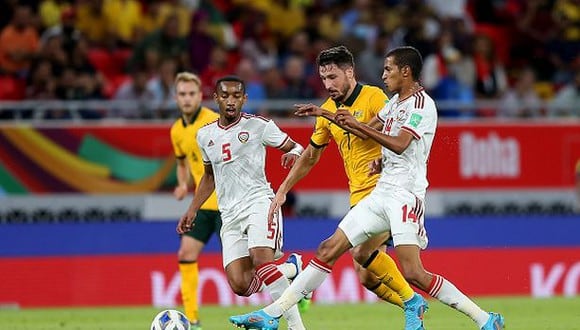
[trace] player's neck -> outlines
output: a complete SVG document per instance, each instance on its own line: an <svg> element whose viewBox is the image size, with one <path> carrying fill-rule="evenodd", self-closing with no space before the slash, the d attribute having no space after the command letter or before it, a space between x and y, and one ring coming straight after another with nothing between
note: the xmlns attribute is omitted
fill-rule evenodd
<svg viewBox="0 0 580 330"><path fill-rule="evenodd" d="M399 93L399 99L405 99L422 89L422 87L418 82L414 81L407 86L403 87Z"/></svg>
<svg viewBox="0 0 580 330"><path fill-rule="evenodd" d="M349 89L342 99L338 102L342 103L345 103L351 96L355 89L357 85L357 82L353 80L353 81L350 88Z"/></svg>
<svg viewBox="0 0 580 330"><path fill-rule="evenodd" d="M220 116L219 120L219 124L224 127L230 126L240 120L241 115L241 111L238 115L238 116L230 118L224 116Z"/></svg>
<svg viewBox="0 0 580 330"><path fill-rule="evenodd" d="M190 124L192 122L193 118L195 118L201 109L201 107L199 107L191 113L182 113L181 115L184 120L187 124Z"/></svg>

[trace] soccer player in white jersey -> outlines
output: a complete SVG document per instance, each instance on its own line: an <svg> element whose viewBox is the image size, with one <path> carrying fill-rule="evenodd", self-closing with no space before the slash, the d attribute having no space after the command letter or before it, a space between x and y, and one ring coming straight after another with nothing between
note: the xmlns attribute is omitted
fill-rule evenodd
<svg viewBox="0 0 580 330"><path fill-rule="evenodd" d="M289 287L288 278L294 278L301 270L301 266L287 263L278 266L273 262L282 255L282 217L279 213L274 222L268 222L268 210L274 194L265 174L266 146L275 147L285 152L281 162L284 167L290 167L303 150L302 146L295 142L272 121L261 117L242 113L241 110L247 99L244 82L237 77L229 76L217 80L214 98L219 107L219 119L199 129L197 139L202 154L205 170L190 206L178 223L177 232L184 233L191 229L197 212L215 188L222 220L222 228L220 233L222 244L223 263L230 286L235 293L242 296L248 296L264 288L275 299L279 298L284 290ZM293 306L285 315L290 330L302 330L304 327L297 307Z"/></svg>
<svg viewBox="0 0 580 330"><path fill-rule="evenodd" d="M283 294L281 298L260 311L230 318L231 323L244 327L247 319L261 318L264 324L274 324L262 329L277 329L277 321L281 314L307 293L317 288L327 277L338 258L352 247L358 245L379 233L391 230L396 253L406 280L428 293L433 297L471 317L482 330L496 330L504 328L504 321L501 315L484 311L446 279L439 275L428 272L422 266L419 252L427 246L427 236L424 224L424 212L423 203L427 186L426 167L437 124L437 112L434 101L428 96L418 82L422 66L421 54L413 47L399 47L387 53L382 77L388 90L394 95L375 120L365 124L359 122L347 111L338 110L335 118L339 123L368 136L382 145L382 156L379 168L375 167L373 171L381 170L379 181L372 193L361 201L343 218L334 234L319 246L316 256ZM422 296L417 294L405 303L405 330L424 329L422 317L428 306ZM378 250L367 256L358 256L357 261L378 277L387 280L384 265L386 257L384 252Z"/></svg>

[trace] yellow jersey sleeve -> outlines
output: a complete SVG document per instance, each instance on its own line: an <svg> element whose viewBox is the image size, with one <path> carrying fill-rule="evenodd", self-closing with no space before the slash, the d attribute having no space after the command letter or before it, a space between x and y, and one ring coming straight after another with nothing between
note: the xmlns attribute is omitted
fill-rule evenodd
<svg viewBox="0 0 580 330"><path fill-rule="evenodd" d="M181 124L180 121L176 121L178 122L174 123L170 131L170 135L172 147L176 158L182 159L186 157L186 153L181 147L180 141L181 137L181 135L179 129L180 128L176 126Z"/></svg>
<svg viewBox="0 0 580 330"><path fill-rule="evenodd" d="M316 120L313 134L312 134L310 142L314 147L319 148L326 146L330 141L331 137L330 126L331 122L327 119L322 117L317 117ZM332 112L336 112L336 107L330 97L326 102L322 104L321 108Z"/></svg>

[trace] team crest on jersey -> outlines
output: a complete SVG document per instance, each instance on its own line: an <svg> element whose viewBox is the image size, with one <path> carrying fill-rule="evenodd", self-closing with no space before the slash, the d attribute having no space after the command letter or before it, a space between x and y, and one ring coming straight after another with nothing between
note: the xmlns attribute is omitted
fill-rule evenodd
<svg viewBox="0 0 580 330"><path fill-rule="evenodd" d="M240 132L238 135L238 140L242 143L246 143L248 141L249 137L249 133L247 132Z"/></svg>
<svg viewBox="0 0 580 330"><path fill-rule="evenodd" d="M406 120L406 114L405 110L399 110L399 112L397 114L397 120L398 122L402 122Z"/></svg>
<svg viewBox="0 0 580 330"><path fill-rule="evenodd" d="M360 110L355 110L353 113L353 117L358 118L362 117L362 111Z"/></svg>
<svg viewBox="0 0 580 330"><path fill-rule="evenodd" d="M208 147L210 147L214 145L214 144L213 140L210 140L208 144Z"/></svg>

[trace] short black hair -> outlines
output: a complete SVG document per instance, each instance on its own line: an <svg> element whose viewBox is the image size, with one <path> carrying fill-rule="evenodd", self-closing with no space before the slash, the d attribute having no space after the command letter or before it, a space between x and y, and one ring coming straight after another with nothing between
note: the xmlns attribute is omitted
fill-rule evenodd
<svg viewBox="0 0 580 330"><path fill-rule="evenodd" d="M237 82L241 84L242 88L242 92L246 93L245 81L240 78L237 76L231 75L229 76L225 76L217 80L215 86L215 90L218 91L220 90L218 90L220 83L225 82Z"/></svg>
<svg viewBox="0 0 580 330"><path fill-rule="evenodd" d="M417 81L420 79L423 63L422 57L420 53L416 48L409 46L404 46L393 49L386 54L386 58L389 57L393 57L395 65L396 65L400 68L407 66L409 66L411 70L413 79Z"/></svg>
<svg viewBox="0 0 580 330"><path fill-rule="evenodd" d="M352 53L344 46L342 45L323 50L319 53L317 57L316 62L319 67L334 64L343 69L346 67L354 67L354 59Z"/></svg>

